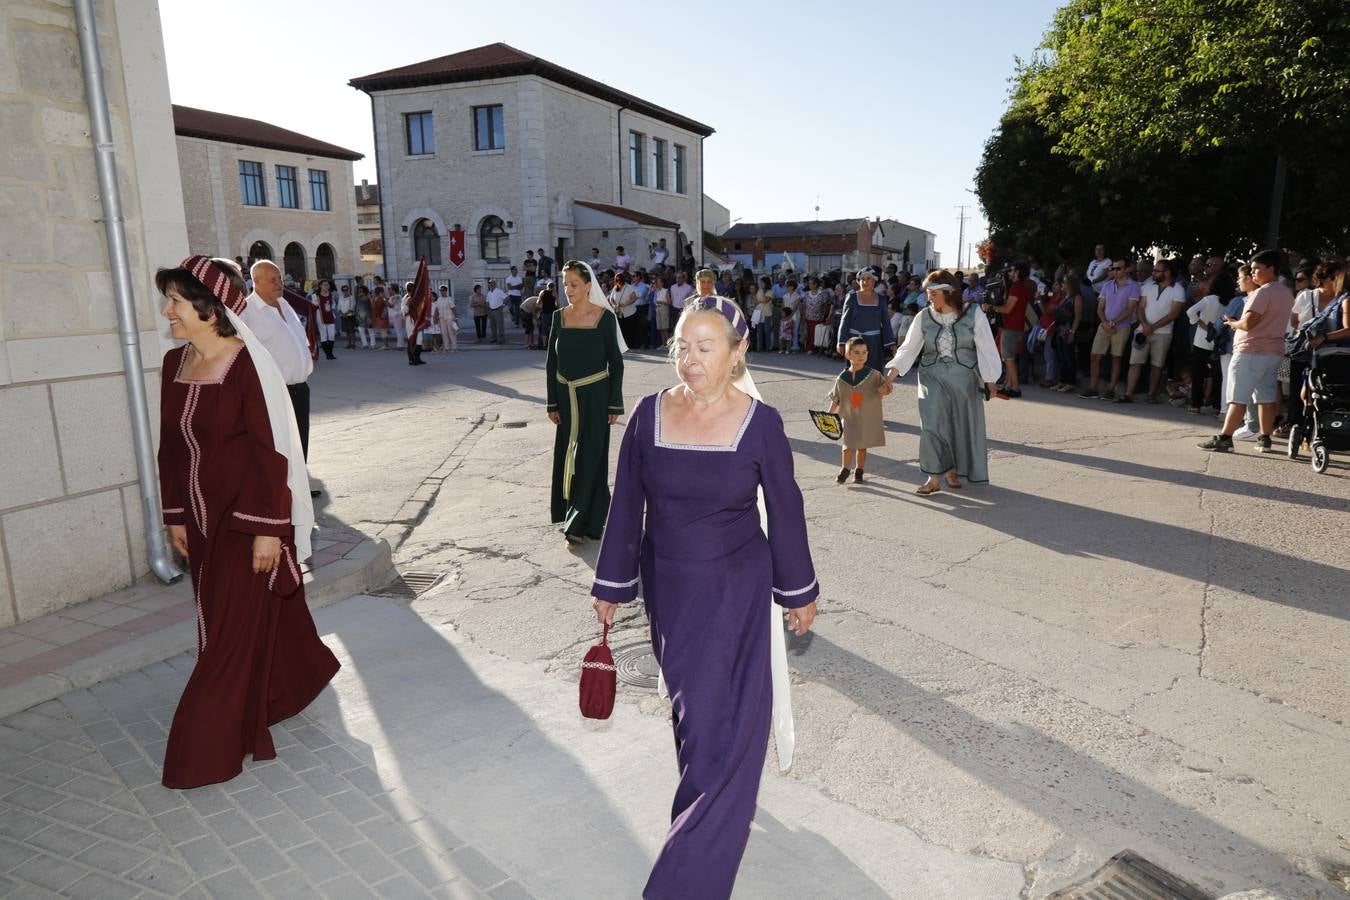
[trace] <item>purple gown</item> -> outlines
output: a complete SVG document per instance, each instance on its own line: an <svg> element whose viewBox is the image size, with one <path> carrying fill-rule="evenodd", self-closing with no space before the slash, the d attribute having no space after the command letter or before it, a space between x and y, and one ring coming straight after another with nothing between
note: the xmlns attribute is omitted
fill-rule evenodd
<svg viewBox="0 0 1350 900"><path fill-rule="evenodd" d="M632 413L622 441L613 494L592 592L599 599L619 603L635 600L641 582L653 647L672 699L680 778L673 804L671 826L643 894L644 898L729 898L748 837L768 743L772 703L769 621L774 603L792 609L814 602L819 592L808 546L802 496L794 478L792 454L779 412L755 400L731 446L698 446L667 443L660 438L660 393L642 398ZM771 544L761 528L757 497L762 486Z"/></svg>

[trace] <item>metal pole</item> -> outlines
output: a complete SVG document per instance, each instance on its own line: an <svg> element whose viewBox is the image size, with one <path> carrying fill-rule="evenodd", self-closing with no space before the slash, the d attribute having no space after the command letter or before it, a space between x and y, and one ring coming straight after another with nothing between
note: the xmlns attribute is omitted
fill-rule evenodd
<svg viewBox="0 0 1350 900"><path fill-rule="evenodd" d="M964 224L967 218L965 214L966 205L959 205L958 208L960 212L959 219L957 266L958 270L963 268L963 261L962 257L964 248Z"/></svg>
<svg viewBox="0 0 1350 900"><path fill-rule="evenodd" d="M148 562L155 575L166 583L177 582L183 575L170 552L161 523L161 508L157 470L150 431L148 408L122 206L116 168L116 159L99 50L93 0L75 0L74 7L100 192L104 224L109 256L138 475Z"/></svg>
<svg viewBox="0 0 1350 900"><path fill-rule="evenodd" d="M1286 175L1286 160L1282 153L1277 153L1276 162L1268 213L1268 220L1265 249L1279 249L1280 245L1279 239L1282 214L1282 204L1285 191Z"/></svg>

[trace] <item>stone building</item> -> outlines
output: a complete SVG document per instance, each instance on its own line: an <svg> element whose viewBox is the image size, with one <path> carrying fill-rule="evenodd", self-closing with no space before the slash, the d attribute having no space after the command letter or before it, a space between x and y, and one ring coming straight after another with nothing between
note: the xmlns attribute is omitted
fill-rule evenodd
<svg viewBox="0 0 1350 900"><path fill-rule="evenodd" d="M350 84L371 96L383 224L384 263L393 278L410 275L418 257L427 257L433 277L450 279L458 297L468 296L473 282L506 275L528 250L546 249L559 261L597 248L610 259L620 244L638 263L647 261L647 242L666 237L673 254L684 240L693 244L694 259L700 258L703 227L703 139L714 131L708 126L504 44L498 43L350 80ZM446 239L450 230L465 231L466 259L460 268L451 263Z"/></svg>
<svg viewBox="0 0 1350 900"><path fill-rule="evenodd" d="M378 185L371 185L365 178L354 187L359 247L361 262L360 271L383 276L383 251L380 230L380 190Z"/></svg>
<svg viewBox="0 0 1350 900"><path fill-rule="evenodd" d="M935 234L892 220L851 219L734 224L721 235L723 255L731 261L756 271L771 271L789 260L797 272L826 272L834 269L853 270L869 265L884 266L891 262L903 268L905 263L905 244L909 244L908 266L911 273L922 274L941 265L934 247Z"/></svg>
<svg viewBox="0 0 1350 900"><path fill-rule="evenodd" d="M147 572L146 546L113 286L73 8L35 0L8 0L0 6L0 302L0 627L27 620L124 586ZM185 258L188 248L179 180L162 176L177 169L162 35L155 5L124 0L97 3L97 25L123 205L136 318L153 431L157 430L160 361L170 342L161 333L153 270Z"/></svg>
<svg viewBox="0 0 1350 900"><path fill-rule="evenodd" d="M242 259L247 266L257 259L271 259L296 280L362 274L351 163L363 157L358 153L257 120L176 105L172 106L190 247L193 253Z"/></svg>

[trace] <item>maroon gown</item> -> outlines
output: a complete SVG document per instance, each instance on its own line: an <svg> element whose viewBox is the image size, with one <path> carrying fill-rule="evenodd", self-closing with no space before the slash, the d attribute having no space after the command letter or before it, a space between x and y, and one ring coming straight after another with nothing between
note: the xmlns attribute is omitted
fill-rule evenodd
<svg viewBox="0 0 1350 900"><path fill-rule="evenodd" d="M197 621L197 662L177 707L167 743L162 780L167 788L188 788L226 781L240 773L245 755L264 761L277 755L267 727L302 711L334 676L340 664L318 636L306 602L293 539L286 458L276 451L262 389L248 349L241 345L219 380L186 380L182 375L186 347L167 352L162 369L160 450L158 456L165 524L186 526ZM258 534L282 538L282 558L273 573L252 572L252 542Z"/></svg>

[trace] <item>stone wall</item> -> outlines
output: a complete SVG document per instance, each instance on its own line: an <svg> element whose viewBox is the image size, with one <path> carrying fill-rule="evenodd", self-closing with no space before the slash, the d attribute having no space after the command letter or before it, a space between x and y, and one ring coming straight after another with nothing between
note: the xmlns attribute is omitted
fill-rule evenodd
<svg viewBox="0 0 1350 900"><path fill-rule="evenodd" d="M100 198L73 13L68 6L36 0L9 0L0 7L0 218L0 424L0 626L32 618L126 585L147 571L141 509ZM184 216L177 178L162 176L177 170L161 32L155 6L133 0L99 0L96 11L132 268L132 283L152 414L157 420L160 359L169 343L160 333L152 275L157 265L186 256Z"/></svg>
<svg viewBox="0 0 1350 900"><path fill-rule="evenodd" d="M305 270L308 278L316 278L315 251L322 242L333 246L337 275L363 274L359 248L351 161L267 149L179 135L176 139L190 247L195 254L247 258L255 241L264 241L272 248L274 261L281 266L286 245L295 241L305 250ZM241 200L239 160L259 161L263 167L266 206L245 206ZM294 167L299 208L280 208L276 166ZM309 180L310 168L328 172L330 210L313 210Z"/></svg>

